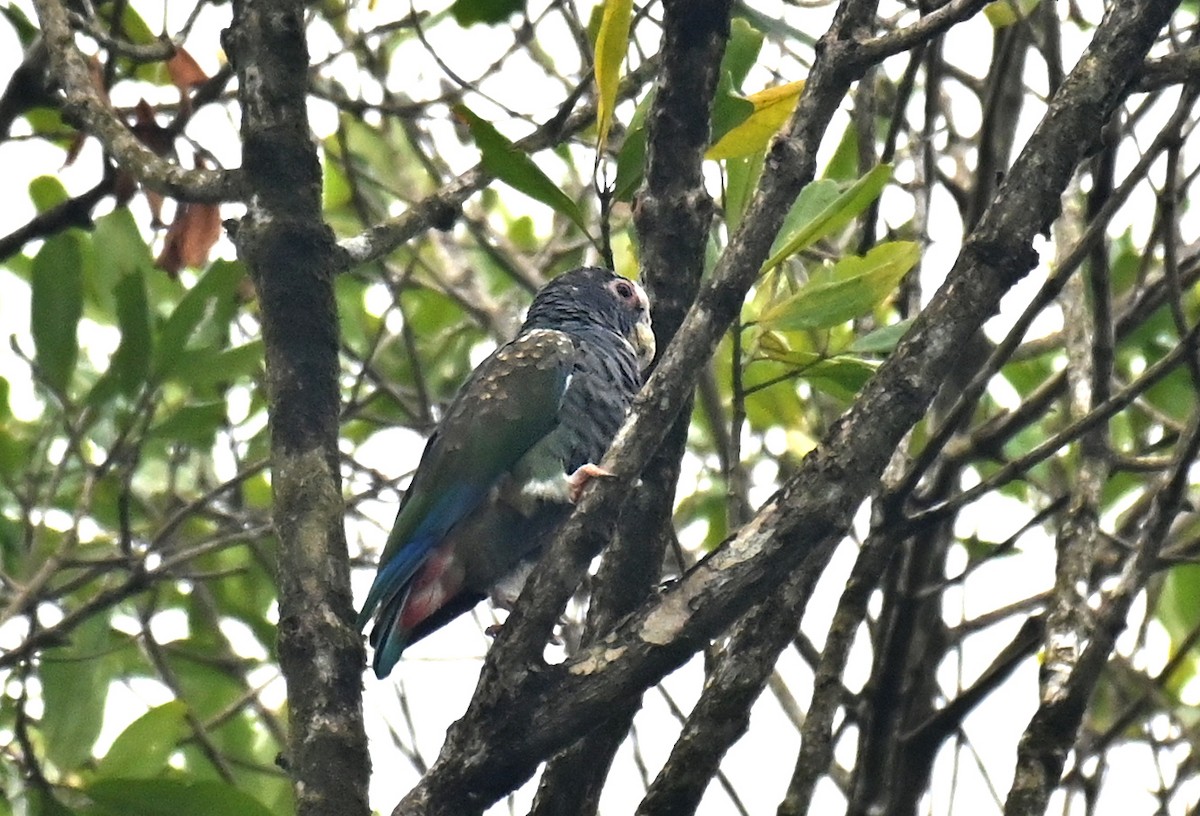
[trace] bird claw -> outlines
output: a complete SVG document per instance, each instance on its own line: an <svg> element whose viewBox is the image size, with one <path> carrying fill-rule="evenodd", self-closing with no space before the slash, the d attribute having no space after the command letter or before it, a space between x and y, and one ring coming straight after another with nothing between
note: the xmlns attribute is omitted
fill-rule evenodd
<svg viewBox="0 0 1200 816"><path fill-rule="evenodd" d="M484 629L484 635L494 640L500 634L504 627L503 623L495 623L488 626ZM563 641L557 633L552 633L550 637L550 643L554 645L562 645ZM565 623L565 621L560 621L560 623Z"/></svg>
<svg viewBox="0 0 1200 816"><path fill-rule="evenodd" d="M612 472L592 463L585 463L567 477L569 496L572 503L576 503L587 484L592 478L610 478L614 476Z"/></svg>

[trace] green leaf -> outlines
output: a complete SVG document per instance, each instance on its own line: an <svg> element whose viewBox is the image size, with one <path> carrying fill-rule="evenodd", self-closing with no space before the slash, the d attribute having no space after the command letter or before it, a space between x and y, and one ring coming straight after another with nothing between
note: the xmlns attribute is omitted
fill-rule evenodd
<svg viewBox="0 0 1200 816"><path fill-rule="evenodd" d="M26 789L29 804L27 812L29 816L73 816L77 812L64 806L53 794L52 790L44 790L32 786ZM0 799L0 813L4 813L5 802Z"/></svg>
<svg viewBox="0 0 1200 816"><path fill-rule="evenodd" d="M804 223L788 238L783 247L772 255L763 266L764 271L778 265L785 259L810 246L818 240L842 228L861 212L882 193L883 188L891 177L892 169L890 165L882 164L872 169L847 189L812 219Z"/></svg>
<svg viewBox="0 0 1200 816"><path fill-rule="evenodd" d="M217 261L212 264L209 269L183 297L161 328L153 355L153 371L156 379L164 377L171 373L188 343L209 312L221 299L232 299L238 283L243 277L242 265L233 262Z"/></svg>
<svg viewBox="0 0 1200 816"><path fill-rule="evenodd" d="M815 47L817 43L816 37L791 25L782 17L775 13L759 11L755 9L748 3L738 3L738 14L743 17L757 29L776 42L791 41L810 47Z"/></svg>
<svg viewBox="0 0 1200 816"><path fill-rule="evenodd" d="M261 340L255 340L237 347L226 349L207 348L182 351L172 375L195 389L241 381L262 369L264 358L264 348Z"/></svg>
<svg viewBox="0 0 1200 816"><path fill-rule="evenodd" d="M858 130L854 123L850 122L846 127L840 140L823 173L821 178L850 182L857 176L859 164L859 149Z"/></svg>
<svg viewBox="0 0 1200 816"><path fill-rule="evenodd" d="M1010 558L1020 553L1019 549L1015 547L1008 547L1001 549L1000 543L981 539L978 535L972 535L959 541L966 553L968 560L968 565L974 565L993 558Z"/></svg>
<svg viewBox="0 0 1200 816"><path fill-rule="evenodd" d="M1163 589L1158 601L1156 616L1167 631L1173 643L1177 643L1185 639L1200 623L1200 604L1196 603L1200 595L1200 564L1180 564L1169 569L1164 580Z"/></svg>
<svg viewBox="0 0 1200 816"><path fill-rule="evenodd" d="M30 197L39 213L43 213L69 200L70 196L59 179L53 176L39 176L31 181L29 187Z"/></svg>
<svg viewBox="0 0 1200 816"><path fill-rule="evenodd" d="M322 209L326 211L335 210L351 206L354 201L354 191L342 167L343 156L331 146L324 146L325 156L322 162L323 174Z"/></svg>
<svg viewBox="0 0 1200 816"><path fill-rule="evenodd" d="M1167 631L1171 641L1173 655L1178 652L1179 646L1200 623L1200 604L1196 603L1200 595L1200 564L1181 564L1168 569L1157 605L1156 617ZM1194 678L1200 669L1200 649L1193 646L1191 656L1180 661L1180 665L1168 680L1168 687L1177 692Z"/></svg>
<svg viewBox="0 0 1200 816"><path fill-rule="evenodd" d="M14 4L8 3L0 7L0 14L8 20L15 30L22 48L28 48L40 35L40 31L37 26L33 24L22 10Z"/></svg>
<svg viewBox="0 0 1200 816"><path fill-rule="evenodd" d="M847 185L829 179L817 179L804 186L786 216L772 245L772 252L779 251L802 226L812 223L827 209L834 205L847 189Z"/></svg>
<svg viewBox="0 0 1200 816"><path fill-rule="evenodd" d="M172 653L168 659L170 667L177 675L179 686L179 697L187 701L195 715L204 721L226 711L244 696L244 688L236 675L232 676L228 670L214 665L210 657L218 647L223 649L226 639L218 632L219 622L212 616L212 610L198 603L194 597L189 597L185 603L185 610L188 614L189 637L172 642Z"/></svg>
<svg viewBox="0 0 1200 816"><path fill-rule="evenodd" d="M159 42L157 35L153 32L137 11L131 6L127 4L114 4L114 8L120 8L122 13L120 29L122 36L129 42L140 45L149 45ZM112 13L107 4L103 4L100 9L100 16L105 19L111 24Z"/></svg>
<svg viewBox="0 0 1200 816"><path fill-rule="evenodd" d="M899 341L911 326L913 320L911 318L879 328L857 339L846 349L851 352L865 354L884 354L892 352Z"/></svg>
<svg viewBox="0 0 1200 816"><path fill-rule="evenodd" d="M24 112L23 116L35 135L61 148L65 151L70 149L73 139L74 127L65 122L60 109L51 107L39 106L30 109Z"/></svg>
<svg viewBox="0 0 1200 816"><path fill-rule="evenodd" d="M117 287L131 275L141 275L143 288L148 283L144 275L151 274L161 278L165 277L153 271L153 258L133 216L127 208L119 208L97 219L92 235L92 245L104 248L94 258L94 273L85 279L85 314L102 323L111 323L118 314L115 299Z"/></svg>
<svg viewBox="0 0 1200 816"><path fill-rule="evenodd" d="M113 664L110 654L113 644L107 618L101 614L84 622L73 631L67 646L47 650L42 657L39 673L43 691L44 709L41 725L47 759L62 773L72 772L91 757L91 750L101 730L108 686L113 677Z"/></svg>
<svg viewBox="0 0 1200 816"><path fill-rule="evenodd" d="M187 405L175 410L160 423L152 428L149 433L151 437L189 443L202 447L211 444L216 433L226 421L226 405L223 399Z"/></svg>
<svg viewBox="0 0 1200 816"><path fill-rule="evenodd" d="M736 17L731 21L730 34L721 65L721 72L728 75L733 88L740 89L747 75L758 58L765 35L742 17Z"/></svg>
<svg viewBox="0 0 1200 816"><path fill-rule="evenodd" d="M617 157L617 167L614 185L614 195L617 201L630 202L643 181L647 136L645 126L645 118L655 96L652 89L637 106L625 134L625 138Z"/></svg>
<svg viewBox="0 0 1200 816"><path fill-rule="evenodd" d="M183 701L173 700L148 711L128 726L116 739L104 757L97 762L96 773L99 778L114 778L139 779L157 776L166 766L171 755L181 740L188 736L190 729L186 719L187 705Z"/></svg>
<svg viewBox="0 0 1200 816"><path fill-rule="evenodd" d="M459 25L465 27L477 23L492 25L507 21L511 15L522 10L525 5L524 0L456 0L450 8L450 13Z"/></svg>
<svg viewBox="0 0 1200 816"><path fill-rule="evenodd" d="M722 72L714 96L711 122L710 145L719 142L725 135L748 119L755 112L754 103L736 91L731 73Z"/></svg>
<svg viewBox="0 0 1200 816"><path fill-rule="evenodd" d="M864 314L887 297L919 259L919 246L912 242L888 242L874 247L865 257L851 256L838 261L828 278L811 280L793 295L769 307L760 318L760 323L766 328L783 331L832 327Z"/></svg>
<svg viewBox="0 0 1200 816"><path fill-rule="evenodd" d="M804 85L803 80L765 89L746 98L753 106L753 112L740 123L726 132L705 154L706 159L720 160L744 156L763 150L791 115Z"/></svg>
<svg viewBox="0 0 1200 816"><path fill-rule="evenodd" d="M595 46L594 74L597 92L597 149L603 151L612 122L621 70L628 46L633 0L604 0L603 10Z"/></svg>
<svg viewBox="0 0 1200 816"><path fill-rule="evenodd" d="M515 189L551 207L569 218L586 233L586 228L582 214L575 201L570 198L541 171L531 157L517 148L490 124L462 105L456 105L453 110L456 116L467 124L482 154L481 163L499 179Z"/></svg>
<svg viewBox="0 0 1200 816"><path fill-rule="evenodd" d="M846 404L850 403L877 369L872 363L850 355L837 355L814 364L804 372L803 377L815 388L836 398Z"/></svg>
<svg viewBox="0 0 1200 816"><path fill-rule="evenodd" d="M756 353L772 361L786 364L796 369L795 376L808 382L814 387L844 402L850 402L875 371L878 364L850 354L840 354L832 356L812 351L792 349L786 336L776 331L758 331L753 337Z"/></svg>
<svg viewBox="0 0 1200 816"><path fill-rule="evenodd" d="M82 314L83 300L83 256L78 237L69 232L53 236L44 243L33 262L31 276L32 280L31 327L39 367L47 382L58 391L65 391L76 364L78 353L77 325Z"/></svg>
<svg viewBox="0 0 1200 816"><path fill-rule="evenodd" d="M133 395L145 382L149 374L153 348L149 309L143 277L140 272L134 272L125 276L115 288L117 316L121 335L119 346L112 358L110 369L122 391L127 395Z"/></svg>
<svg viewBox="0 0 1200 816"><path fill-rule="evenodd" d="M725 216L730 232L737 229L755 190L762 171L765 155L763 151L746 156L727 160L724 165L726 177L724 204Z"/></svg>
<svg viewBox="0 0 1200 816"><path fill-rule="evenodd" d="M125 816L235 816L271 816L271 812L254 797L222 782L157 779L104 779L88 785L84 791L94 802L111 812Z"/></svg>
<svg viewBox="0 0 1200 816"><path fill-rule="evenodd" d="M804 426L804 407L797 393L795 365L768 361L762 361L746 367L743 376L743 384L747 393L745 405L747 419L753 429L760 431L773 427L798 428Z"/></svg>
<svg viewBox="0 0 1200 816"><path fill-rule="evenodd" d="M1145 392L1145 397L1151 405L1180 422L1185 422L1194 409L1196 394L1191 384L1190 373L1184 368L1178 368L1165 376Z"/></svg>

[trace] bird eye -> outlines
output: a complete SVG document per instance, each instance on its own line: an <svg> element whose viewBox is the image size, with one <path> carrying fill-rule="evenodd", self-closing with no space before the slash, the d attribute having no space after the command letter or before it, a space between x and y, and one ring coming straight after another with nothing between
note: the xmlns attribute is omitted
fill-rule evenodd
<svg viewBox="0 0 1200 816"><path fill-rule="evenodd" d="M634 298L635 294L632 285L627 282L617 282L616 289L618 296L624 300L628 300Z"/></svg>

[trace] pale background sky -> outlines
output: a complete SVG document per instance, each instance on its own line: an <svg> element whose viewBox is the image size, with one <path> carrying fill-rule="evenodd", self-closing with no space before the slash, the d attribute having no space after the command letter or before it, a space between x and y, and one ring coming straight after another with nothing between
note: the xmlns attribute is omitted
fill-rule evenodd
<svg viewBox="0 0 1200 816"><path fill-rule="evenodd" d="M411 648L389 680L379 681L368 671L364 676L366 713L373 759L372 806L386 814L418 776L392 746L389 726L410 738L398 705L397 688L406 691L421 754L432 763L449 724L461 714L470 699L488 642L480 629L492 621L486 604L430 638ZM964 727L994 788L972 762L960 761L953 801L949 795L954 753L945 749L935 768L934 794L927 813L994 813L1010 785L1016 742L1037 705L1037 664L1030 658L1002 688L967 718ZM749 734L731 749L722 766L752 814L773 813L784 792L798 748L798 732L769 690L754 708ZM960 606L945 611L951 622L985 613L1052 586L1053 543L1025 537L1023 558L997 560L973 574L953 597ZM0 234L7 233L34 214L24 190L37 174L56 174L72 193L96 183L98 146L91 140L74 166L62 167L62 153L33 140L4 143L0 177L8 194L0 211ZM28 348L28 287L0 265L0 321L6 336L0 347L0 374L12 382L12 411L27 421L40 413L25 367L10 351L6 335L17 335ZM1156 802L1145 790L1158 779L1151 754L1144 746L1114 749L1099 814L1152 813ZM474 77L507 41L478 26L465 32L430 31L432 45L457 72ZM545 99L544 119L560 102L562 87L533 66L514 59L487 90L526 111L532 99ZM664 760L679 728L661 693L651 689L635 726L640 757L653 775ZM956 208L945 198L934 200L930 243L922 256L927 295L951 266L962 234ZM169 691L154 681L140 680L113 686L98 754L144 709L170 700ZM1030 510L1018 503L994 497L962 514L958 534L1000 541L1024 524ZM855 555L854 545L842 543L802 621L805 631L819 647ZM1014 633L1018 620L985 630L966 642L959 667L943 667L942 683L949 690L970 683ZM618 754L601 809L606 814L631 813L644 792L636 755L629 740ZM946 42L948 58L977 76L986 72L992 31L981 16L956 28ZM362 457L365 465L396 477L415 467L423 441L414 433L398 430ZM207 9L187 42L190 53L210 75L220 64L217 33L228 22L229 4ZM416 43L412 43L411 75L393 81L416 99L436 95L442 75ZM379 523L350 528L351 545L378 551L395 510L393 502L376 502L363 508ZM696 660L667 679L663 688L685 712L698 696L703 674ZM796 654L786 651L779 666L795 700L807 707L812 676ZM83 351L101 362L116 348L117 335L85 323L80 332ZM1042 265L1008 296L1007 304L1023 304L1042 282L1054 248L1041 243ZM0 27L0 77L8 78L19 60L19 46L6 27ZM201 113L189 128L236 134L225 113L213 106ZM820 788L812 813L840 813L845 803L830 783ZM867 650L859 647L848 665L846 683L856 689L870 671ZM333 109L316 101L309 109L317 137L328 136L335 124ZM717 816L733 811L725 794L713 784L699 813ZM544 226L550 218L544 207L505 189L512 210L524 209ZM460 171L475 162L474 152L447 138L445 157ZM237 141L204 141L228 167L239 164ZM114 103L134 104L139 93L171 99L172 89L116 89ZM183 621L163 614L154 624L163 640L183 636ZM804 16L807 32L823 31L832 9L790 11ZM283 700L282 680L267 675L251 679L268 684L264 701L275 706ZM152 30L162 28L162 4L136 3ZM1073 27L1063 27L1068 65L1085 45ZM1151 658L1160 665L1166 659L1167 637L1153 627ZM884 195L884 217L896 224L910 215L896 209L901 198ZM263 657L257 643L231 626L230 636L250 656ZM190 10L190 4L170 3L168 30L175 30ZM1018 148L1036 123L1040 110L1027 108L1018 133ZM315 60L322 58L333 45L316 31L309 44ZM970 131L976 108L951 108L960 127ZM364 570L353 576L356 598L363 598L372 576ZM526 812L533 788L528 786L516 796L515 812ZM690 462L680 486L684 494L697 477L698 468ZM384 18L361 11L354 13L365 29ZM1040 63L1031 59L1027 71L1045 89ZM988 327L993 338L1003 334L1007 313ZM854 748L852 738L839 746L839 755L849 762ZM233 258L232 246L222 239L216 254ZM752 74L745 87L752 91L768 80ZM1042 333L1059 328L1052 317L1034 329ZM356 83L343 64L340 77L353 92ZM771 490L760 482L752 499L764 500ZM16 633L0 630L0 649ZM380 2L401 17L409 9ZM685 544L703 537L684 529ZM836 138L844 123L843 117L829 130ZM771 14L771 2L752 4ZM524 135L501 123L507 136ZM16 2L33 18L28 0ZM897 59L884 68L898 74ZM226 207L224 217L237 215L236 208ZM503 801L492 812L509 812ZM14 133L29 132L21 121ZM1200 703L1200 688L1189 691Z"/></svg>

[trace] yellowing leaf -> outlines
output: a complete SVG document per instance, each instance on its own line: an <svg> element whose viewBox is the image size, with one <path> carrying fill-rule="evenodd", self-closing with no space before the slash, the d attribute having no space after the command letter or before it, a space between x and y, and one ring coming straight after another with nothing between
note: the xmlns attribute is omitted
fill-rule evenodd
<svg viewBox="0 0 1200 816"><path fill-rule="evenodd" d="M597 94L597 148L603 149L611 126L622 64L627 50L632 9L632 0L605 0L601 22L596 41L594 71Z"/></svg>
<svg viewBox="0 0 1200 816"><path fill-rule="evenodd" d="M801 80L760 91L746 98L755 106L753 112L742 122L731 129L705 153L708 159L729 159L748 155L765 148L770 140L791 115L805 83Z"/></svg>
<svg viewBox="0 0 1200 816"><path fill-rule="evenodd" d="M1025 19L1034 11L1039 4L1040 0L995 0L986 5L982 11L994 29L1000 29Z"/></svg>

